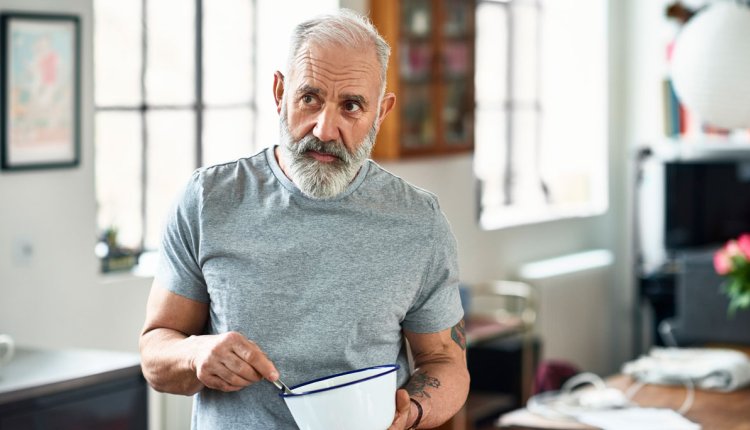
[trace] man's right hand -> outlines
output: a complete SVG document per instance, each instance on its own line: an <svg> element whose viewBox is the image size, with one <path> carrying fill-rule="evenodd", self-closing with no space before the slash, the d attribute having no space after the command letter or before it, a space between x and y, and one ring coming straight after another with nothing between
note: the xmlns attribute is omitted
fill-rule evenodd
<svg viewBox="0 0 750 430"><path fill-rule="evenodd" d="M209 313L209 304L178 295L160 286L154 281L147 307L146 319L139 343L141 354L142 370L147 381L157 391L175 394L192 395L207 387L211 389L226 391L237 391L264 378L273 381L279 378L277 369L257 345L238 332L231 332L215 335L204 335Z"/></svg>
<svg viewBox="0 0 750 430"><path fill-rule="evenodd" d="M237 332L230 332L216 335L209 335L191 336L188 340L195 344L191 348L194 352L190 361L190 366L202 384L206 387L227 392L237 391L263 379L274 381L279 378L279 373L273 364L256 344Z"/></svg>

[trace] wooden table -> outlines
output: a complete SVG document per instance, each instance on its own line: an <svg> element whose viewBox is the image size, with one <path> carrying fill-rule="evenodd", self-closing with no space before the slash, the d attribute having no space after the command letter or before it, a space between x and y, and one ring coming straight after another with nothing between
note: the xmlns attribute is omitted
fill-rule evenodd
<svg viewBox="0 0 750 430"><path fill-rule="evenodd" d="M684 416L701 425L703 430L750 430L750 387L745 387L744 389L727 393L696 389L694 401L691 407ZM678 386L667 386L647 384L638 391L633 398L634 402L641 406L676 409L680 408L686 396L686 388ZM608 384L617 388L625 389L633 383L632 378L625 376L616 376L608 379Z"/></svg>
<svg viewBox="0 0 750 430"><path fill-rule="evenodd" d="M703 430L750 430L750 386L743 389L728 393L696 389L694 401L691 407L685 415L688 419L701 425ZM686 388L678 386L668 386L647 384L638 390L632 400L641 407L669 408L675 410L679 409L686 396ZM624 390L634 383L631 377L620 375L610 377L607 381L608 385ZM531 429L552 428L541 425L512 425L513 420L505 420L510 424L497 428L512 429ZM596 428L584 425L575 424L563 428L572 429L594 429Z"/></svg>

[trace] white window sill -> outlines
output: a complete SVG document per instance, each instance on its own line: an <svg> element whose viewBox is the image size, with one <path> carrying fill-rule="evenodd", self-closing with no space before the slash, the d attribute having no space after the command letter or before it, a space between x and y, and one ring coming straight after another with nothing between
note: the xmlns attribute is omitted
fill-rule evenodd
<svg viewBox="0 0 750 430"><path fill-rule="evenodd" d="M529 281L533 281L550 278L607 267L611 266L614 260L613 252L605 249L596 249L562 256L544 260L528 263L521 266L518 273L521 279Z"/></svg>
<svg viewBox="0 0 750 430"><path fill-rule="evenodd" d="M538 224L548 222L579 218L583 218L597 216L604 214L608 208L606 204L597 205L591 204L586 205L552 208L553 207L533 208L503 208L487 209L483 210L479 222L480 227L484 230L497 230Z"/></svg>

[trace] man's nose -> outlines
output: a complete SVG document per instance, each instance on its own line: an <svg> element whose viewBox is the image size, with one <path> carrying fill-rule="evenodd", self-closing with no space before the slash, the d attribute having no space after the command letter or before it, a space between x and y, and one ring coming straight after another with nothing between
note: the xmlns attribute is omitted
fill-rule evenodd
<svg viewBox="0 0 750 430"><path fill-rule="evenodd" d="M323 142L336 141L340 140L339 121L339 116L334 106L327 107L325 109L321 110L317 118L316 124L313 130L313 135L315 136Z"/></svg>

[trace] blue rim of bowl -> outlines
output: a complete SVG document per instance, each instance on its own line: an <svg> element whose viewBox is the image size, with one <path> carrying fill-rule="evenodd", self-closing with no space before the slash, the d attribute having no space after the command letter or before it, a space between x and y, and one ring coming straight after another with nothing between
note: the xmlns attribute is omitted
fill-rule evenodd
<svg viewBox="0 0 750 430"><path fill-rule="evenodd" d="M299 393L279 393L279 396L284 398L293 397L298 397L318 393L356 384L380 377L392 372L396 371L401 368L399 364L386 364L353 370L332 375L321 378L315 379L290 387L291 390L305 386L313 383L335 378L341 376L365 371L373 369L386 369L385 371L368 377L330 387Z"/></svg>

